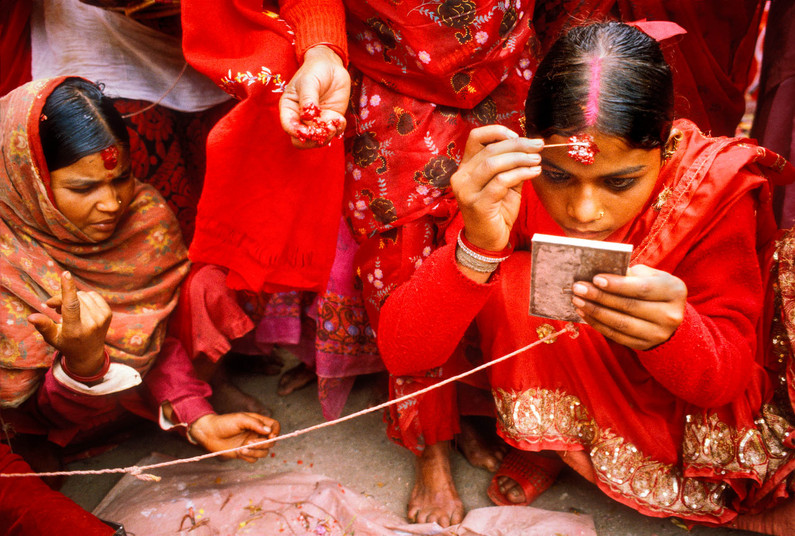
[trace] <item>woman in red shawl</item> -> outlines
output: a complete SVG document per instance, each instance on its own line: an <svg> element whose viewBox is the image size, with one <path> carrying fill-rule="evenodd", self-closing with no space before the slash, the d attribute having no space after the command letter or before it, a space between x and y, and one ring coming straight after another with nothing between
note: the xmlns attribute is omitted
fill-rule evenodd
<svg viewBox="0 0 795 536"><path fill-rule="evenodd" d="M472 131L461 166L451 181L462 214L447 232L448 243L428 258L410 281L394 291L384 305L377 341L392 374L414 374L445 363L473 318L477 323L485 356L494 359L564 328L565 322L529 316L530 239L535 232L633 244L632 264L626 276L601 274L572 286L572 302L583 322L576 336L565 335L488 369L498 415L498 432L516 451L554 451L609 496L645 514L777 534L791 534L795 524L791 501L773 510L787 495L794 465L791 344L792 238L779 241L771 210L768 182L792 182L795 171L783 158L743 139L707 138L688 120L673 121L672 74L656 42L644 33L618 22L577 27L555 43L537 71L525 105L529 140L497 125ZM515 482L502 478L499 490L514 503L525 499ZM589 152L570 143L590 138ZM421 343L425 351L418 358L414 349Z"/></svg>
<svg viewBox="0 0 795 536"><path fill-rule="evenodd" d="M60 78L30 82L0 99L0 144L3 150L0 172L0 364L0 401L4 419L18 433L46 434L51 441L63 445L118 416L125 409L159 421L164 428L179 427L192 439L213 452L277 434L279 423L257 414L216 415L205 398L211 393L207 384L197 379L181 342L167 335L167 321L179 298L179 287L188 270L187 254L176 220L154 188L132 178L127 130L112 103L96 85L79 78ZM252 461L266 452L260 449L241 452L240 457Z"/></svg>

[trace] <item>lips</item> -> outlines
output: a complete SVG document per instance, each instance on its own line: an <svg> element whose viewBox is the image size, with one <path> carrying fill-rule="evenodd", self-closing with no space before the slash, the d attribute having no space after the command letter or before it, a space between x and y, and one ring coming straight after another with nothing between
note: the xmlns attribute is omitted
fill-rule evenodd
<svg viewBox="0 0 795 536"><path fill-rule="evenodd" d="M92 223L91 226L92 227L99 230L106 231L115 229L118 220L106 220L105 221Z"/></svg>
<svg viewBox="0 0 795 536"><path fill-rule="evenodd" d="M568 237L593 240L601 240L605 238L610 235L611 231L607 230L597 231L587 231L565 228L565 232Z"/></svg>

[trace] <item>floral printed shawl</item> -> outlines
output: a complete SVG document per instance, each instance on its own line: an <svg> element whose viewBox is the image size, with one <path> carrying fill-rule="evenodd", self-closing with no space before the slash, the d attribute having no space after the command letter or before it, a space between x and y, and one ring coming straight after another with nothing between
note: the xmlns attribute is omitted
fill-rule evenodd
<svg viewBox="0 0 795 536"><path fill-rule="evenodd" d="M26 319L31 314L38 311L57 321L60 316L45 305L45 301L60 291L60 275L63 270L70 270L79 290L98 292L111 306L113 317L106 339L106 347L113 361L129 365L144 374L153 364L165 336L166 322L178 299L178 289L189 268L186 251L176 220L161 197L152 187L137 182L134 198L111 239L93 243L53 205L49 191L49 176L39 138L38 123L46 98L65 77L29 82L0 99L0 146L2 153L0 172L0 335L0 406L18 406L33 393L53 360L54 351Z"/></svg>

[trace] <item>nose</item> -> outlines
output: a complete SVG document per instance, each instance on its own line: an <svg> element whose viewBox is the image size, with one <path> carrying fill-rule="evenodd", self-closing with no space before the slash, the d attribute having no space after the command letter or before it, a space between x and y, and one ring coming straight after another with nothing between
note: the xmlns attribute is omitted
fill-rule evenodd
<svg viewBox="0 0 795 536"><path fill-rule="evenodd" d="M570 218L579 223L589 223L598 220L604 214L599 201L592 188L588 186L584 186L576 191L569 200L567 204L567 213Z"/></svg>
<svg viewBox="0 0 795 536"><path fill-rule="evenodd" d="M118 211L121 205L118 193L114 187L110 186L106 186L99 191L100 198L97 204L97 208L103 212L113 213Z"/></svg>

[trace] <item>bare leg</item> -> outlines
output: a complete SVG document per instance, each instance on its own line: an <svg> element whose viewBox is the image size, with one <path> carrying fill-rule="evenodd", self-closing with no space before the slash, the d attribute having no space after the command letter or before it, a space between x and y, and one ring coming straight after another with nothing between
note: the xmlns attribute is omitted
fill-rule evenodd
<svg viewBox="0 0 795 536"><path fill-rule="evenodd" d="M559 451L558 454L564 462L590 482L596 485L596 479L595 474L591 460L585 451Z"/></svg>
<svg viewBox="0 0 795 536"><path fill-rule="evenodd" d="M271 411L256 398L242 391L230 381L224 367L205 359L196 359L193 364L199 378L210 383L213 391L209 401L215 411L221 414L239 412L254 412L266 416L271 416Z"/></svg>
<svg viewBox="0 0 795 536"><path fill-rule="evenodd" d="M449 458L450 448L449 441L444 441L426 447L422 455L417 458L417 471L415 484L410 497L408 508L408 519L413 522L424 523L435 522L443 527L459 523L463 520L464 511L463 505L457 492L452 477Z"/></svg>
<svg viewBox="0 0 795 536"><path fill-rule="evenodd" d="M490 427L482 426L482 420L488 418L477 419L462 417L460 422L461 432L456 438L456 447L465 457L471 465L493 472L497 470L507 450L507 445L497 436L491 418Z"/></svg>
<svg viewBox="0 0 795 536"><path fill-rule="evenodd" d="M277 394L281 396L285 396L310 384L317 379L315 372L307 365L302 362L287 371L280 377L278 384Z"/></svg>

